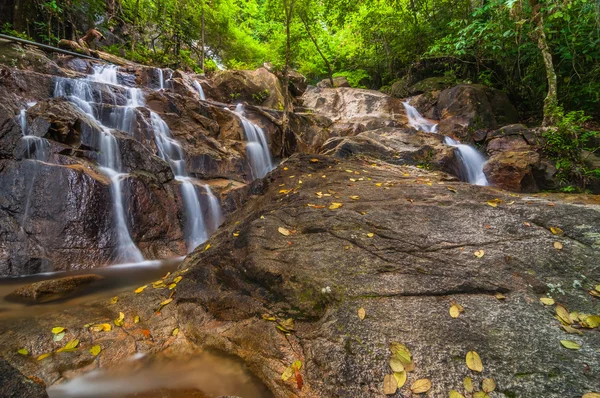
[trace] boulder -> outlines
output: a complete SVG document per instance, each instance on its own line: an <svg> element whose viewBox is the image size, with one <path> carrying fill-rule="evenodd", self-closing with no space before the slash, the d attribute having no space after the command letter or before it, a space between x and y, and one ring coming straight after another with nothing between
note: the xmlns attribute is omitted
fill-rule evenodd
<svg viewBox="0 0 600 398"><path fill-rule="evenodd" d="M283 109L284 103L284 92L282 84L275 74L270 72L265 68L260 68L254 71L246 70L230 70L218 71L208 79L210 83L205 90L207 97L225 103L229 103L246 102L255 105L259 105L275 109Z"/></svg>
<svg viewBox="0 0 600 398"><path fill-rule="evenodd" d="M530 129L520 124L513 124L487 133L486 142L486 151L489 157L484 167L484 172L490 184L503 189L518 192L536 192L542 189L551 189L555 187L554 177L557 171L552 161L541 157L542 148L545 141L539 129Z"/></svg>
<svg viewBox="0 0 600 398"><path fill-rule="evenodd" d="M62 298L88 284L103 279L101 276L93 274L85 274L45 280L29 284L19 288L9 295L10 298L29 300L39 302L45 302Z"/></svg>
<svg viewBox="0 0 600 398"><path fill-rule="evenodd" d="M395 81L391 85L389 94L394 97L399 98L405 98L409 97L408 85L408 81L406 77L403 78Z"/></svg>
<svg viewBox="0 0 600 398"><path fill-rule="evenodd" d="M329 78L328 78L321 80L317 85L318 88L334 88L347 87L347 88L351 87L351 86L346 77L342 76L338 76L333 78L333 87L330 80Z"/></svg>
<svg viewBox="0 0 600 398"><path fill-rule="evenodd" d="M4 359L0 356L0 396L7 398L48 398L43 382L37 378L28 378L12 366Z"/></svg>
<svg viewBox="0 0 600 398"><path fill-rule="evenodd" d="M298 97L302 96L308 87L308 83L306 78L301 74L293 70L289 72L290 93L294 96Z"/></svg>
<svg viewBox="0 0 600 398"><path fill-rule="evenodd" d="M483 128L490 129L495 129L501 126L517 122L517 112L506 95L501 91L480 85L461 84L442 91L438 98L436 111L441 119L438 128L440 134L453 136L464 143L472 142L472 132Z"/></svg>
<svg viewBox="0 0 600 398"><path fill-rule="evenodd" d="M404 106L401 100L379 92L371 90L350 88L339 88L335 89L327 88L309 88L302 97L303 105L315 112L332 120L336 124L331 129L338 129L340 135L355 134L363 131L385 127L406 127L407 121Z"/></svg>

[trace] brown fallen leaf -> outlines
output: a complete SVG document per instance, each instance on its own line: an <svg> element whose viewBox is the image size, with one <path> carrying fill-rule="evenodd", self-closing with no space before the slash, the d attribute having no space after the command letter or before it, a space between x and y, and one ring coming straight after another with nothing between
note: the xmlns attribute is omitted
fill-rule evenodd
<svg viewBox="0 0 600 398"><path fill-rule="evenodd" d="M505 300L506 298L507 297L503 294L499 292L498 292L496 293L495 294L495 298L499 300Z"/></svg>
<svg viewBox="0 0 600 398"><path fill-rule="evenodd" d="M334 210L339 208L343 206L343 203L334 202L333 201L329 207L330 210Z"/></svg>
<svg viewBox="0 0 600 398"><path fill-rule="evenodd" d="M482 390L487 393L489 393L495 390L496 386L496 385L495 381L491 378L484 378L482 382Z"/></svg>
<svg viewBox="0 0 600 398"><path fill-rule="evenodd" d="M362 307L360 307L357 312L358 312L358 316L360 320L364 320L365 316L366 316L366 312L364 308Z"/></svg>
<svg viewBox="0 0 600 398"><path fill-rule="evenodd" d="M483 257L485 253L483 249L479 250L478 250L473 253L475 257L480 258L482 258Z"/></svg>
<svg viewBox="0 0 600 398"><path fill-rule="evenodd" d="M415 394L424 393L430 390L432 385L430 380L425 378L423 379L419 379L414 382L410 387L411 391Z"/></svg>
<svg viewBox="0 0 600 398"><path fill-rule="evenodd" d="M560 304L556 305L556 313L558 317L561 322L567 325L569 325L573 324L573 321L568 310L567 310L563 305Z"/></svg>
<svg viewBox="0 0 600 398"><path fill-rule="evenodd" d="M449 310L450 316L453 318L458 318L461 313L464 312L464 308L459 304L453 302Z"/></svg>
<svg viewBox="0 0 600 398"><path fill-rule="evenodd" d="M392 395L396 393L398 386L397 380L394 376L394 375L389 374L384 377L383 386L383 391L385 395Z"/></svg>
<svg viewBox="0 0 600 398"><path fill-rule="evenodd" d="M451 390L449 394L449 398L466 398L462 394L455 390Z"/></svg>
<svg viewBox="0 0 600 398"><path fill-rule="evenodd" d="M583 395L582 398L600 398L600 393L592 392L590 392Z"/></svg>
<svg viewBox="0 0 600 398"><path fill-rule="evenodd" d="M554 242L553 244L554 248L558 250L562 250L563 248L563 247L562 243L558 242Z"/></svg>
<svg viewBox="0 0 600 398"><path fill-rule="evenodd" d="M279 233L285 236L287 236L291 235L291 232L287 229L283 227L279 227L278 230Z"/></svg>
<svg viewBox="0 0 600 398"><path fill-rule="evenodd" d="M555 303L554 299L546 297L542 297L538 300L545 305L554 305Z"/></svg>

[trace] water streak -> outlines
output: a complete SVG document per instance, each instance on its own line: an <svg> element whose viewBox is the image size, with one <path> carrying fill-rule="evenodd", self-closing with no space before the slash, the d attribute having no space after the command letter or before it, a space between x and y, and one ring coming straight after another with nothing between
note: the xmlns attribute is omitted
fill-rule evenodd
<svg viewBox="0 0 600 398"><path fill-rule="evenodd" d="M471 146L462 144L458 141L446 136L443 141L448 145L455 147L457 151L457 156L460 161L462 177L468 182L475 185L487 186L488 182L483 170L486 159L481 153ZM416 108L410 105L409 101L405 101L404 105L410 126L418 130L426 132L437 133L437 123L427 119L423 118Z"/></svg>
<svg viewBox="0 0 600 398"><path fill-rule="evenodd" d="M194 86L198 92L201 99L202 100L206 100L206 97L203 89L200 83L196 80L194 80L193 83Z"/></svg>
<svg viewBox="0 0 600 398"><path fill-rule="evenodd" d="M240 119L242 123L247 144L246 145L246 153L251 170L253 179L262 178L274 168L265 132L260 127L253 123L244 116L243 104L237 104L235 112Z"/></svg>

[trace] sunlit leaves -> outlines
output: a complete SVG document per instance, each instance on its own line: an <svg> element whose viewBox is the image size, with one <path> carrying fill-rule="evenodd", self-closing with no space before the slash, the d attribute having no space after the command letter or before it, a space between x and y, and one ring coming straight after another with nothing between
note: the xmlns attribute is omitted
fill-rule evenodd
<svg viewBox="0 0 600 398"><path fill-rule="evenodd" d="M482 372L483 370L483 366L482 361L478 353L474 351L469 351L466 356L466 364L469 369L474 371L477 372Z"/></svg>

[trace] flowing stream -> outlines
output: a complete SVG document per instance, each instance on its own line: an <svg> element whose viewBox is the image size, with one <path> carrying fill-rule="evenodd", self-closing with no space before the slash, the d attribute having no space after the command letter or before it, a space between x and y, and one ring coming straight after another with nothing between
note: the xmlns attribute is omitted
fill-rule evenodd
<svg viewBox="0 0 600 398"><path fill-rule="evenodd" d="M253 123L244 116L244 111L242 103L236 106L235 113L240 119L242 123L247 144L246 145L246 152L252 173L253 180L254 179L262 178L274 168L265 132L260 127Z"/></svg>
<svg viewBox="0 0 600 398"><path fill-rule="evenodd" d="M443 139L445 143L456 148L458 158L460 159L462 177L468 182L475 185L488 186L488 181L483 171L483 167L486 161L485 157L473 147L468 145L462 144L459 141L447 136ZM420 114L416 108L410 105L409 101L403 102L409 123L412 128L426 132L437 133L437 123L430 120L426 119Z"/></svg>
<svg viewBox="0 0 600 398"><path fill-rule="evenodd" d="M196 80L194 80L193 83L194 86L198 92L201 99L201 100L205 101L206 99L206 97L203 89L200 83Z"/></svg>

